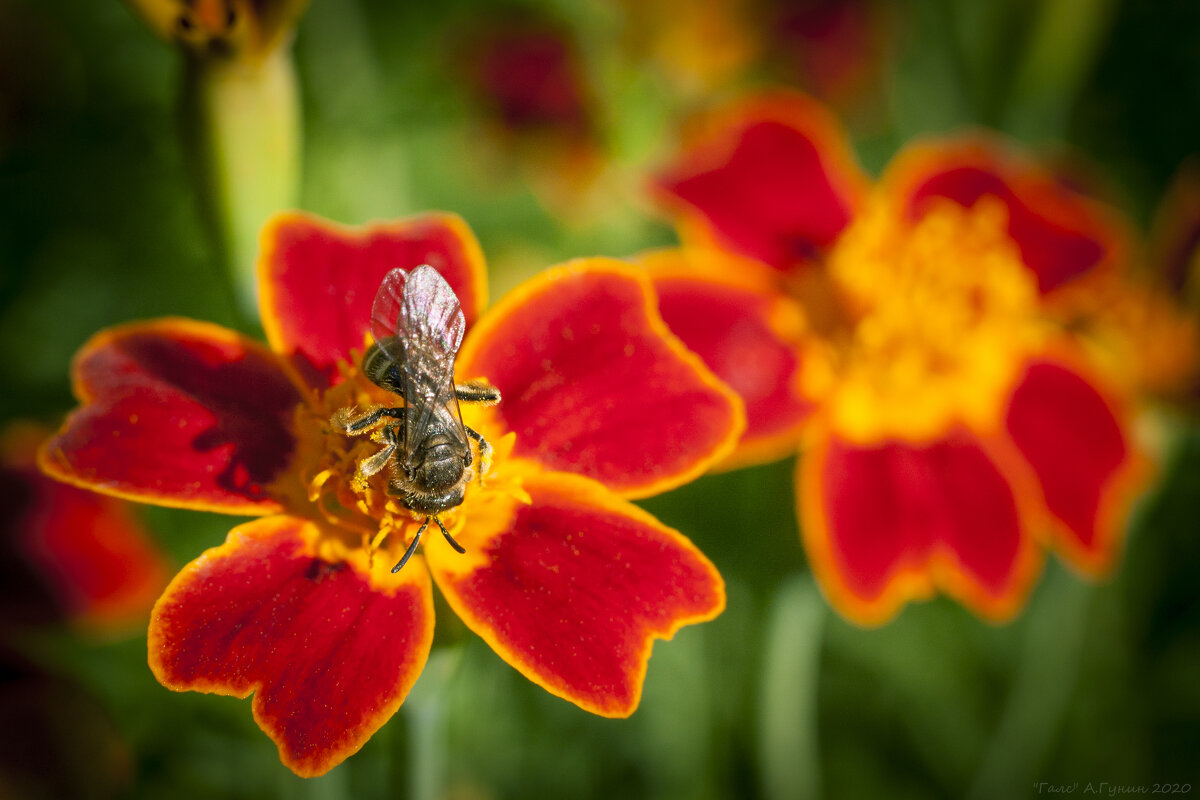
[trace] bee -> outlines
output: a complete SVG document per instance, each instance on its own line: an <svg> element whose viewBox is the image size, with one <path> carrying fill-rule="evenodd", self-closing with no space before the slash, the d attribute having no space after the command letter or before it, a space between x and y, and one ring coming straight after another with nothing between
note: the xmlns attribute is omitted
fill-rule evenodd
<svg viewBox="0 0 1200 800"><path fill-rule="evenodd" d="M396 268L386 274L373 303L370 325L375 342L366 350L361 363L363 374L376 385L404 400L398 407L376 406L361 414L352 408L341 409L331 417L331 424L346 436L371 435L383 448L359 464L357 479L364 480L390 467L388 493L399 498L404 506L426 518L392 573L398 572L411 557L430 522L435 522L450 545L459 553L465 552L447 530L438 515L461 504L469 481L487 472L493 449L485 438L462 422L458 402L492 405L501 401L498 389L482 382L453 383L454 361L465 330L465 319L456 295L444 278L430 265L419 265L409 272ZM474 470L473 440L479 450L479 470Z"/></svg>

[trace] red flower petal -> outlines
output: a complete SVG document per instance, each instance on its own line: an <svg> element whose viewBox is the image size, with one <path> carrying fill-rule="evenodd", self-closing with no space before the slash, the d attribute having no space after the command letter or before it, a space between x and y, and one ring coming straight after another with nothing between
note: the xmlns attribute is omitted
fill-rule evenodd
<svg viewBox="0 0 1200 800"><path fill-rule="evenodd" d="M647 277L622 262L597 258L577 261L546 272L505 297L468 333L458 360L458 373L465 378L484 376L500 389L503 399L495 411L508 429L518 434L514 454L535 460L550 468L589 476L627 496L649 496L694 478L729 452L744 426L740 400L667 330L656 310L656 300Z"/></svg>
<svg viewBox="0 0 1200 800"><path fill-rule="evenodd" d="M679 159L655 179L655 186L666 204L683 216L685 242L694 238L698 244L713 244L784 270L802 264L823 252L851 220L865 193L867 184L847 145L848 140L835 119L820 104L801 94L781 93L754 97L705 120L703 132L696 136Z"/></svg>
<svg viewBox="0 0 1200 800"><path fill-rule="evenodd" d="M1128 436L1128 418L1100 390L1080 373L1061 364L1043 361L1030 364L1010 400L1006 421L1008 432L1040 480L1047 508L1060 524L1055 543L1074 564L1092 573L1102 572L1111 564L1125 522L1130 501L1146 477L1145 465L1133 449Z"/></svg>
<svg viewBox="0 0 1200 800"><path fill-rule="evenodd" d="M77 354L73 369L74 390L82 405L40 452L40 466L53 477L100 492L151 503L242 514L259 514L278 510L279 504L269 497L267 485L287 468L294 444L290 423L300 396L275 357L266 348L234 332L214 325L179 318L121 326L96 334Z"/></svg>
<svg viewBox="0 0 1200 800"><path fill-rule="evenodd" d="M800 364L798 345L804 329L803 315L798 306L755 271L763 269L755 263L716 251L670 250L642 255L637 261L650 270L659 300L659 310L670 329L743 399L748 424L738 446L724 466L768 461L796 452L800 428L812 410L812 403L799 392L798 375Z"/></svg>
<svg viewBox="0 0 1200 800"><path fill-rule="evenodd" d="M1018 246L1025 264L1034 272L1043 293L1116 263L1123 248L1122 225L1113 212L1074 192L1048 174L1038 171L996 142L973 138L920 144L906 149L889 166L884 182L894 192L910 217L919 218L939 197L969 208L986 195L997 199L1006 206L1009 216L1009 234Z"/></svg>
<svg viewBox="0 0 1200 800"><path fill-rule="evenodd" d="M429 573L414 562L393 579L384 566L368 576L346 563L324 561L314 555L318 532L314 524L279 515L235 527L224 545L208 551L177 575L155 607L149 632L149 665L160 683L176 691L191 690L242 697L255 693L252 709L259 726L278 744L282 762L300 776L324 774L360 748L396 711L423 668L431 646L434 623Z"/></svg>
<svg viewBox="0 0 1200 800"><path fill-rule="evenodd" d="M798 470L800 513L806 546L815 571L833 603L845 615L865 625L886 622L908 600L929 597L938 586L984 616L1000 619L1016 612L1040 563L1037 549L1023 529L1018 496L982 442L960 432L924 446L895 441L863 446L833 436L805 456Z"/></svg>
<svg viewBox="0 0 1200 800"><path fill-rule="evenodd" d="M524 481L533 503L525 506L502 496L484 511L472 506L460 539L468 554L453 553L449 547L429 547L425 553L439 588L458 615L502 657L533 682L591 712L610 717L629 716L637 707L653 639L670 638L680 626L713 618L724 608L724 584L712 564L682 535L662 525L644 511L618 498L591 480L561 473L535 473Z"/></svg>
<svg viewBox="0 0 1200 800"><path fill-rule="evenodd" d="M4 550L10 551L35 570L57 608L76 621L103 626L124 623L147 613L169 578L165 558L154 545L126 503L54 481L42 474L35 466L35 453L45 433L32 426L9 427L4 433L3 466L0 470L0 494L7 510Z"/></svg>
<svg viewBox="0 0 1200 800"><path fill-rule="evenodd" d="M264 229L259 267L262 321L269 342L276 351L289 356L306 380L317 387L337 381L336 362L348 359L352 348L362 351L375 296L385 274L395 267L410 269L424 263L435 267L456 291L469 325L487 302L486 275L482 250L462 218L449 214L430 214L357 228L338 225L311 215L292 212L275 216Z"/></svg>

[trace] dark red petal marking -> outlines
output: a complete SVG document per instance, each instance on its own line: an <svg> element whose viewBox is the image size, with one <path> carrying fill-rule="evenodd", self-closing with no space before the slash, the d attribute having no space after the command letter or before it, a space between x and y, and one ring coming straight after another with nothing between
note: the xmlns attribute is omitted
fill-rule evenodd
<svg viewBox="0 0 1200 800"><path fill-rule="evenodd" d="M462 378L485 377L500 389L503 400L495 409L506 428L518 434L514 454L535 460L550 468L589 476L627 496L648 496L694 478L730 451L743 426L741 403L666 327L658 315L653 290L643 274L620 262L600 258L581 260L546 272L508 295L469 332L457 365Z"/></svg>
<svg viewBox="0 0 1200 800"><path fill-rule="evenodd" d="M1006 418L1007 431L1040 480L1047 508L1062 525L1057 543L1076 564L1092 571L1102 570L1111 563L1133 489L1139 484L1143 466L1131 447L1127 431L1127 422L1093 384L1075 371L1057 363L1037 362L1030 364L1012 396Z"/></svg>
<svg viewBox="0 0 1200 800"><path fill-rule="evenodd" d="M321 775L358 750L398 708L425 664L432 642L433 612L429 576L418 560L410 563L388 591L373 589L371 579L345 563L330 563L314 556L315 526L291 517L269 517L234 528L225 544L206 552L177 575L155 607L149 631L149 663L157 679L166 687L244 697L255 692L252 708L257 723L278 744L282 762L302 777Z"/></svg>
<svg viewBox="0 0 1200 800"><path fill-rule="evenodd" d="M817 574L835 606L854 620L872 625L888 620L907 600L928 596L936 585L954 595L977 612L994 618L1012 614L1023 597L1035 564L1034 548L1022 525L1017 498L1005 476L978 441L963 433L924 445L893 442L864 446L834 437L806 456L800 467L800 509L806 544Z"/></svg>
<svg viewBox="0 0 1200 800"><path fill-rule="evenodd" d="M540 473L527 478L524 487L532 498L531 506L510 502L505 514L470 514L462 542L469 552L463 557L445 547L425 551L436 582L449 603L469 627L487 641L497 653L535 683L589 711L606 716L628 716L637 707L653 639L670 637L683 625L714 618L724 607L724 584L713 566L686 538L588 479L561 473Z"/></svg>
<svg viewBox="0 0 1200 800"><path fill-rule="evenodd" d="M242 514L266 513L280 508L266 487L288 467L294 444L292 417L300 398L275 355L257 343L219 326L177 318L117 327L97 334L77 355L73 370L75 391L83 406L70 415L62 430L44 445L39 464L53 477L98 491L150 503Z"/></svg>
<svg viewBox="0 0 1200 800"><path fill-rule="evenodd" d="M1043 294L1095 270L1112 259L1118 233L1110 220L1103 218L1094 203L1004 152L998 145L970 140L917 146L900 155L889 169L889 180L897 184L910 218L920 218L938 197L968 208L984 197L994 197L1008 209L1008 229L1026 265L1033 271Z"/></svg>
<svg viewBox="0 0 1200 800"><path fill-rule="evenodd" d="M783 332L775 321L791 302L780 293L705 276L652 273L661 313L668 326L711 370L743 399L748 423L733 460L767 460L796 451L800 426L812 411L812 403L800 395L798 384L799 357L797 331ZM799 325L799 311L794 319Z"/></svg>
<svg viewBox="0 0 1200 800"><path fill-rule="evenodd" d="M378 223L358 228L341 226L308 214L288 213L273 218L264 230L259 266L262 322L273 349L290 357L304 378L317 387L338 380L336 362L349 359L351 348L362 351L376 293L386 273L396 267L408 270L425 263L434 267L455 290L469 326L486 303L486 273L481 249L467 225L456 215L433 213L387 223Z"/></svg>
<svg viewBox="0 0 1200 800"><path fill-rule="evenodd" d="M753 98L726 112L670 166L655 179L655 186L667 203L706 228L711 241L721 247L783 269L799 266L824 252L853 217L866 183L848 150L844 133L824 108L804 95L781 94Z"/></svg>

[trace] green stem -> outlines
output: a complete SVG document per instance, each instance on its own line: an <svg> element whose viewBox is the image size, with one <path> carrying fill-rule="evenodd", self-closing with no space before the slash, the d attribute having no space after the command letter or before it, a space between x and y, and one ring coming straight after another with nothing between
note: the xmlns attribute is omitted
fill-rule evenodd
<svg viewBox="0 0 1200 800"><path fill-rule="evenodd" d="M1024 644L1009 694L999 722L983 757L970 794L972 800L1021 796L1027 793L1054 742L1062 723L1080 671L1086 624L1092 590L1061 570L1053 570L1044 581L1039 602L1029 610Z"/></svg>
<svg viewBox="0 0 1200 800"><path fill-rule="evenodd" d="M448 749L445 704L448 686L461 660L461 646L437 648L432 652L419 680L401 707L408 724L408 735L404 738L406 742L406 761L409 783L407 796L415 800L439 800L446 795Z"/></svg>
<svg viewBox="0 0 1200 800"><path fill-rule="evenodd" d="M185 94L188 133L192 135L205 209L227 264L240 307L252 319L257 319L256 267L260 229L271 214L296 206L300 163L300 107L295 74L289 46L279 46L259 59L224 59L217 57L189 57L186 75Z"/></svg>
<svg viewBox="0 0 1200 800"><path fill-rule="evenodd" d="M820 793L817 717L819 666L826 611L824 603L810 575L803 575L785 583L775 601L767 627L762 687L759 703L759 760L764 796L768 798L816 798Z"/></svg>

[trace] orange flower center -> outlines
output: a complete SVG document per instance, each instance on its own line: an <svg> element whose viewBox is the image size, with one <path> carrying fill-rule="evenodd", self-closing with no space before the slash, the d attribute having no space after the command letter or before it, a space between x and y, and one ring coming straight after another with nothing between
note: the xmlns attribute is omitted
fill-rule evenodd
<svg viewBox="0 0 1200 800"><path fill-rule="evenodd" d="M1043 335L1044 324L1038 317L1037 285L1007 233L1006 209L999 203L984 199L968 210L949 202L936 206L917 223L907 221L877 200L841 237L830 257L829 272L853 320L845 336L815 353L805 375L806 389L826 399L833 425L843 436L865 443L894 437L919 442L936 438L958 423L985 430L997 424L1010 388L1025 357Z"/></svg>
<svg viewBox="0 0 1200 800"><path fill-rule="evenodd" d="M389 480L402 468L398 462L403 456L399 448L387 465L373 475L363 476L359 465L377 455L386 446L377 435L346 436L330 420L340 410L402 405L402 399L375 385L361 372L356 353L354 364L339 363L343 381L298 407L294 426L298 441L299 484L286 493L290 512L320 522L324 534L318 546L319 555L329 561L363 562L366 572L377 573L376 552L384 549L389 570L429 515L407 508L400 497L389 491ZM487 508L490 494L527 503L528 499L521 486L523 470L518 459L510 458L516 434L505 433L490 410L462 404L463 421L489 441L493 449L489 470L480 475L481 457L476 450L463 502L436 515L454 538L465 545L472 537L463 533L470 508ZM422 536L422 543L442 542L441 531L432 523Z"/></svg>

